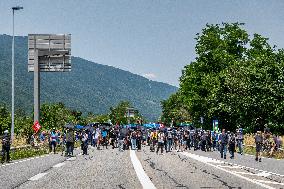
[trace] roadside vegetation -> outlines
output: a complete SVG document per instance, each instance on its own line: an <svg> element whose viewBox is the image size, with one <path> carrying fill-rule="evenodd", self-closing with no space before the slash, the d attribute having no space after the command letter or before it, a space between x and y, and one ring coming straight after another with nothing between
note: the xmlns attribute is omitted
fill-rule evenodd
<svg viewBox="0 0 284 189"><path fill-rule="evenodd" d="M188 121L192 122L196 126L202 127L205 129L212 129L212 120L219 120L219 127L227 130L234 131L239 127L243 128L246 133L251 133L260 128L262 131L265 125L269 127L272 133L279 134L284 134L284 79L283 75L284 65L284 49L277 49L277 47L271 44L267 38L257 34L250 35L244 28L244 24L238 23L225 23L221 24L207 24L205 28L196 36L196 58L183 68L180 80L179 90L169 98L162 102L163 113L162 120L169 124L173 121L177 123ZM200 122L202 116L203 118L203 123Z"/></svg>

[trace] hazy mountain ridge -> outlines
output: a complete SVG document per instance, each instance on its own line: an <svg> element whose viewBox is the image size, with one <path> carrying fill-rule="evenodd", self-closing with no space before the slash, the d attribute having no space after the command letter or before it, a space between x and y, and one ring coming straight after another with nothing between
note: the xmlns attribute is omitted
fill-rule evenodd
<svg viewBox="0 0 284 189"><path fill-rule="evenodd" d="M97 114L103 113L107 113L110 107L122 100L129 100L134 106L138 108L145 117L150 120L157 119L161 112L160 101L166 98L177 90L177 88L168 84L159 82L151 81L141 76L113 67L99 64L77 57L72 57L72 71L61 73L41 73L41 102L62 102L71 108L77 109L83 112L93 112ZM15 77L15 103L16 109L21 108L31 113L33 106L33 73L28 73L27 68L27 37L20 36L15 38ZM0 35L0 95L0 103L10 104L11 100L11 45L12 37L8 35Z"/></svg>

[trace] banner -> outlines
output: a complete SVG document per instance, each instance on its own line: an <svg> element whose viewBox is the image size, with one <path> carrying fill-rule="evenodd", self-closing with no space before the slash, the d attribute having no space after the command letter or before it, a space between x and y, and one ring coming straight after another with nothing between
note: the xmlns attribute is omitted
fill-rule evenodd
<svg viewBox="0 0 284 189"><path fill-rule="evenodd" d="M218 120L213 120L213 131L216 131L216 133L219 129L218 124Z"/></svg>
<svg viewBox="0 0 284 189"><path fill-rule="evenodd" d="M36 133L40 130L41 126L40 126L38 121L36 121L33 126L33 129L35 132Z"/></svg>

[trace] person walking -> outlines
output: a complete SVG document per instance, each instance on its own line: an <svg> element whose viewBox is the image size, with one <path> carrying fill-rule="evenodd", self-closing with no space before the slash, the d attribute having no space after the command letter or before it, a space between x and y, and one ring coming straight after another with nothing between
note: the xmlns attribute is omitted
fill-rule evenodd
<svg viewBox="0 0 284 189"><path fill-rule="evenodd" d="M212 149L212 141L211 132L212 131L208 130L206 136L206 149L207 151L211 151Z"/></svg>
<svg viewBox="0 0 284 189"><path fill-rule="evenodd" d="M137 131L137 141L136 139L137 145L137 151L140 150L141 150L142 142L142 133L139 129L139 131Z"/></svg>
<svg viewBox="0 0 284 189"><path fill-rule="evenodd" d="M235 143L236 138L235 140L235 134L233 132L230 134L229 143L229 153L231 154L230 158L233 159L234 159L234 155L236 142Z"/></svg>
<svg viewBox="0 0 284 189"><path fill-rule="evenodd" d="M225 128L224 130L223 128L222 133L219 137L219 141L220 147L221 158L222 158L226 159L227 148L229 137L228 139L228 135L225 131Z"/></svg>
<svg viewBox="0 0 284 189"><path fill-rule="evenodd" d="M240 129L237 129L236 138L237 143L238 151L242 156L243 154L243 145L244 139L243 135L242 128L238 128Z"/></svg>
<svg viewBox="0 0 284 189"><path fill-rule="evenodd" d="M159 150L160 148L161 150L161 154L163 154L164 142L164 137L165 137L164 133L160 130L159 129L158 138L158 145L156 153L158 154Z"/></svg>
<svg viewBox="0 0 284 189"><path fill-rule="evenodd" d="M82 145L83 155L88 155L87 151L88 149L88 135L86 131L83 131L82 136Z"/></svg>
<svg viewBox="0 0 284 189"><path fill-rule="evenodd" d="M256 161L257 161L261 162L262 150L263 144L263 140L264 142L263 136L261 132L262 131L257 131L257 132L254 138L255 138L256 149L255 160Z"/></svg>
<svg viewBox="0 0 284 189"><path fill-rule="evenodd" d="M1 163L3 164L5 161L9 163L10 161L10 152L11 140L8 130L6 130L5 129L4 134L2 138L2 158Z"/></svg>
<svg viewBox="0 0 284 189"><path fill-rule="evenodd" d="M132 131L131 134L131 148L132 150L136 150L137 146L137 133L134 131Z"/></svg>
<svg viewBox="0 0 284 189"><path fill-rule="evenodd" d="M215 130L214 133L212 135L213 151L215 151L217 149L218 150L217 148L218 144L217 146L218 140L218 135Z"/></svg>
<svg viewBox="0 0 284 189"><path fill-rule="evenodd" d="M50 135L51 149L52 152L52 148L55 155L56 153L56 148L58 139L58 135L55 129L54 127Z"/></svg>
<svg viewBox="0 0 284 189"><path fill-rule="evenodd" d="M167 136L167 151L165 152L170 152L172 147L173 141L172 131L171 128L168 128L167 134L166 138Z"/></svg>
<svg viewBox="0 0 284 189"><path fill-rule="evenodd" d="M74 136L74 131L72 129L68 129L66 135L66 145L67 151L66 149L67 153L67 156L73 156L73 149L75 137Z"/></svg>
<svg viewBox="0 0 284 189"><path fill-rule="evenodd" d="M126 129L122 128L122 130L121 128L118 134L118 143L119 151L124 151L124 147L122 146L124 146L124 142L126 135Z"/></svg>
<svg viewBox="0 0 284 189"><path fill-rule="evenodd" d="M101 134L102 135L102 139L103 143L102 141L103 145L103 149L105 145L106 149L108 149L108 139L107 141L108 132L106 128L104 128Z"/></svg>

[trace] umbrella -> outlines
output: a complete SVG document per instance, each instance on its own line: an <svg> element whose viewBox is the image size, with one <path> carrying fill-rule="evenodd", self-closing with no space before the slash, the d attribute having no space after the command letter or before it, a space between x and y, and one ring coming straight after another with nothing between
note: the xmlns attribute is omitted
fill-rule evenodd
<svg viewBox="0 0 284 189"><path fill-rule="evenodd" d="M83 129L84 127L85 126L77 125L74 127L77 129Z"/></svg>

